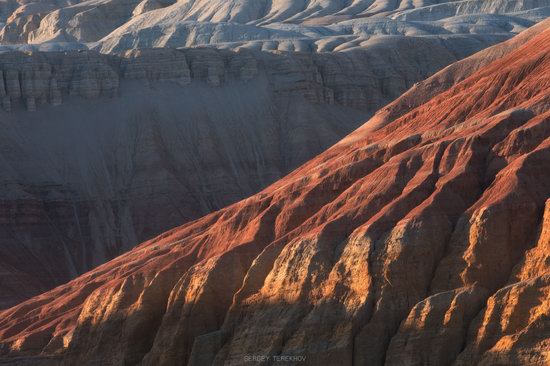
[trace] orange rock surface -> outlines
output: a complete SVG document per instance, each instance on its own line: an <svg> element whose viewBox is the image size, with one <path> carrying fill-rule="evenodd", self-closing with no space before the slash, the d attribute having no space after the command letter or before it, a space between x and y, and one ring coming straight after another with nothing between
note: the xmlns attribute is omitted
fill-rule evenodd
<svg viewBox="0 0 550 366"><path fill-rule="evenodd" d="M550 200L550 21L546 21L529 33L492 50L495 60L476 63L475 57L441 72L417 87L420 103L414 103L414 89L378 114L352 135L257 195L171 231L62 286L0 313L0 337L2 357L38 364L87 365L242 365L247 355L305 356L307 365L550 365ZM431 81L438 92L430 92Z"/></svg>

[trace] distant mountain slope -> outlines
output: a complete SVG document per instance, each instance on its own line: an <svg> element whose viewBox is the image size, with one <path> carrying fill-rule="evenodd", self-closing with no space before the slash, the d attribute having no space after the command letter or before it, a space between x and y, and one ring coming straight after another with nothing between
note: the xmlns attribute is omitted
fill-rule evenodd
<svg viewBox="0 0 550 366"><path fill-rule="evenodd" d="M550 22L546 22L520 43L499 50L503 55L487 65L465 60L481 68L415 108L371 129L363 128L256 195L169 232L60 287L0 313L0 337L5 358L13 356L12 363L134 365L243 365L244 355L306 355L305 365L547 365L550 327L550 269L548 265L550 202L550 108Z"/></svg>
<svg viewBox="0 0 550 366"><path fill-rule="evenodd" d="M438 39L442 42L480 42L488 45L512 36L550 15L550 0L472 0L450 1L324 0L307 1L301 0L142 0L48 0L37 2L18 0L3 0L0 15L5 23L0 33L0 43L5 44L55 44L59 47L73 47L80 43L107 52L120 52L126 49L154 47L187 47L205 45L234 49L242 47L269 50L295 50L312 52L339 51L360 47L372 37L383 38L390 43L393 37L418 37ZM454 48L461 50L458 43Z"/></svg>

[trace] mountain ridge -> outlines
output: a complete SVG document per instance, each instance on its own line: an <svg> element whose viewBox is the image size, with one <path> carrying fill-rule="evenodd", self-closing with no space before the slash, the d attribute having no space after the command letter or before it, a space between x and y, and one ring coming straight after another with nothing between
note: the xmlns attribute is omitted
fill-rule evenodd
<svg viewBox="0 0 550 366"><path fill-rule="evenodd" d="M471 41L488 45L509 38L550 15L550 2L546 0L528 0L510 1L506 0L418 1L357 0L352 2L340 0L308 1L267 1L207 0L187 1L126 0L50 1L39 4L5 0L4 15L0 17L5 23L0 33L0 41L4 44L25 44L31 47L74 48L93 48L105 53L120 52L134 48L212 46L218 48L238 49L243 48L268 50L317 52L338 51L360 48L373 37L384 38L386 42L392 42L392 37L419 37L441 42Z"/></svg>

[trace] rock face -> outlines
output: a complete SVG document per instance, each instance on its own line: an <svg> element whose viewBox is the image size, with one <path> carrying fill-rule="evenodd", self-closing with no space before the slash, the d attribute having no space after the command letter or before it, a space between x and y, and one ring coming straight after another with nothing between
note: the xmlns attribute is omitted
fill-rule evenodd
<svg viewBox="0 0 550 366"><path fill-rule="evenodd" d="M22 0L4 0L5 5L0 14L0 21L5 23L0 31L0 44L83 44L107 52L122 52L132 48L211 46L233 49L244 48L269 50L318 52L341 51L368 46L372 36L391 44L396 38L416 38L418 43L427 40L446 44L456 51L490 45L508 38L550 15L550 0L460 0L448 1L328 0L304 1L282 0L202 0L186 1L164 0L90 0L86 1L48 0L29 2Z"/></svg>
<svg viewBox="0 0 550 366"><path fill-rule="evenodd" d="M41 52L13 52L0 54L1 139L0 208L0 267L3 274L0 283L0 307L4 308L68 281L168 229L204 215L257 192L328 147L353 130L379 108L397 97L413 84L457 59L443 46L427 44L420 48L408 48L397 56L391 47L334 54L279 54L250 50L174 49L129 50L120 55L104 55L93 51ZM438 55L427 60L426 54Z"/></svg>
<svg viewBox="0 0 550 366"><path fill-rule="evenodd" d="M550 178L545 169L550 163L550 24L546 21L531 34L492 51L501 56L486 64L470 59L462 63L463 68L478 64L478 71L451 67L430 79L439 91L408 112L401 112L399 99L383 114L397 117L388 119L375 118L340 142L256 195L168 232L62 286L0 313L0 336L4 357L13 363L111 365L242 365L248 355L277 355L305 358L304 365L545 365L549 364L550 269L548 261ZM449 71L464 77L452 85L437 84ZM427 82L419 88L429 94Z"/></svg>
<svg viewBox="0 0 550 366"><path fill-rule="evenodd" d="M4 77L0 84L0 97L5 111L11 111L14 104L34 110L41 104L61 105L65 96L74 96L90 99L102 97L112 98L120 95L119 85L121 81L135 81L148 88L152 82L167 81L185 86L193 82L206 82L209 86L217 87L224 83L245 82L266 77L276 93L298 92L312 103L343 105L373 112L398 96L413 84L467 54L456 55L451 49L436 43L425 42L421 45L405 40L390 45L380 45L367 50L359 50L343 54L321 54L287 53L280 55L266 52L242 50L237 52L211 49L188 49L184 50L166 49L129 50L120 55L105 55L92 51L35 52L28 53L18 52L0 53L0 75ZM429 60L423 56L427 53L435 54ZM394 52L400 48L399 56Z"/></svg>

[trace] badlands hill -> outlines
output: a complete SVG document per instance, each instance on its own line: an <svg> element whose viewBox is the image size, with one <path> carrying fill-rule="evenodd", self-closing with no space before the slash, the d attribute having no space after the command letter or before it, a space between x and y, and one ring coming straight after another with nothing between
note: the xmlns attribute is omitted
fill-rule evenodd
<svg viewBox="0 0 550 366"><path fill-rule="evenodd" d="M107 52L121 52L127 49L157 47L187 47L205 45L231 49L246 48L270 50L319 52L347 50L367 46L374 38L389 43L404 37L423 39L453 45L454 49L459 50L481 44L486 46L508 38L550 15L550 0L462 0L458 1L430 0L353 0L166 0L1 0L0 5L0 21L4 23L0 33L0 44L32 44L44 49L87 47Z"/></svg>
<svg viewBox="0 0 550 366"><path fill-rule="evenodd" d="M95 52L0 52L0 138L3 148L0 152L0 239L0 308L7 307L66 282L143 242L167 230L226 206L257 192L332 145L414 84L456 60L459 56L444 46L434 43L412 48L404 38L400 54L386 44L345 53L273 53L253 50L175 49L129 50L120 55L106 55Z"/></svg>
<svg viewBox="0 0 550 366"><path fill-rule="evenodd" d="M0 0L0 89L1 163L0 280L0 308L5 308L68 281L164 231L252 195L335 143L378 110L415 84L448 65L529 28L548 15L549 2L541 0L509 1L394 2L374 1L208 1L58 0L52 1ZM179 49L151 49L168 46Z"/></svg>
<svg viewBox="0 0 550 366"><path fill-rule="evenodd" d="M550 361L550 269L548 265L550 218L550 178L545 168L550 166L550 25L547 21L526 34L486 52L487 60L476 55L440 72L397 100L344 140L256 195L168 232L62 286L0 313L1 351L9 364L82 365L242 365L245 354L306 355L305 365L547 365ZM402 110L411 101L410 110Z"/></svg>

